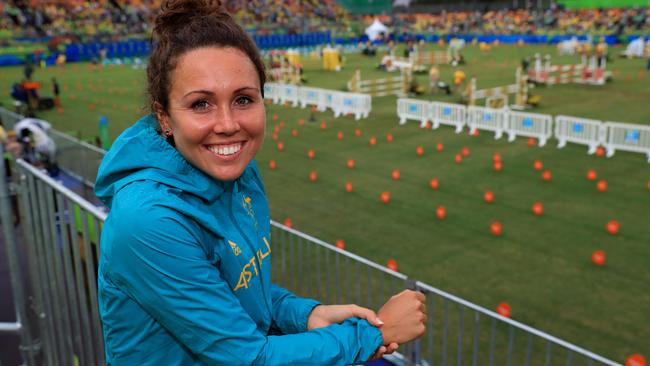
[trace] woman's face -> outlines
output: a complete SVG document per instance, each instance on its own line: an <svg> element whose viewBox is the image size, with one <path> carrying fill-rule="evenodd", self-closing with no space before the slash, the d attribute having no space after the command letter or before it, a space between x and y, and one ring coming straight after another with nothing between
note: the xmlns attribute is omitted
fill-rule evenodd
<svg viewBox="0 0 650 366"><path fill-rule="evenodd" d="M262 145L265 129L265 110L258 73L253 63L246 54L236 48L206 47L190 51L181 56L171 74L168 114L157 113L163 131L169 128L172 132L176 148L192 165L218 180L229 181L239 177L256 154Z"/></svg>

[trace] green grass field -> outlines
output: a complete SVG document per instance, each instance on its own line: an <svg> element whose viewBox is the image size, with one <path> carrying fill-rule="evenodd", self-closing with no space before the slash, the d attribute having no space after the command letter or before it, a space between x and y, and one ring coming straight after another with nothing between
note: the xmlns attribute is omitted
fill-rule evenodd
<svg viewBox="0 0 650 366"><path fill-rule="evenodd" d="M610 159L587 155L587 147L573 144L558 150L554 138L543 148L528 146L525 137L508 144L505 137L497 141L489 131L473 137L444 126L434 131L420 129L415 121L399 127L394 97L374 98L371 116L356 123L351 117L334 118L330 111L313 115L318 123L298 124L299 119L310 120L310 110L268 105L267 140L257 159L267 184L273 219L281 221L290 216L295 228L330 242L344 238L348 250L380 263L395 258L401 272L491 309L504 300L511 305L513 318L620 362L633 352L650 356L650 194L647 185L650 178L650 166L642 154L619 152ZM60 131L77 131L85 139L97 135L99 114L108 116L113 138L142 114L144 71L123 67L100 69L80 64L36 71L36 78L44 82L44 95L48 95L50 76L56 76L63 88L64 113L50 111L40 114ZM541 106L530 111L650 125L650 79L643 60L625 60L614 57L607 67L613 71L614 81L605 86L560 85L531 91L542 96ZM461 67L469 76L477 74L479 88L513 83L515 70L521 59L537 52L555 54L555 48L543 46L500 46L487 53L468 45L463 53L469 64ZM356 67L362 67L363 79L387 76L374 68L378 60L348 54L344 70L338 73L320 71L320 61L303 58L309 86L342 89ZM4 91L22 74L20 68L4 68L0 70L0 88ZM607 192L597 192L595 183L584 178L588 169L596 169L599 178L608 180ZM601 268L591 265L591 253L598 248L607 252L607 264ZM551 182L543 182L533 167L535 158L554 174ZM614 237L605 231L605 224L614 218L621 223L621 232ZM286 145L280 153L271 137L274 127L284 121L278 140ZM504 171L494 172L491 157L496 151L503 156ZM503 222L503 236L495 237L489 233L492 220ZM420 99L459 102L458 96L424 95ZM540 217L532 215L530 206L536 201L543 202L545 213ZM465 146L472 154L456 165L454 157ZM445 205L448 217L442 222L434 214L438 205ZM442 80L450 81L452 67L440 66ZM495 198L491 205L482 201L485 190L493 190ZM390 204L379 202L381 191L391 191ZM557 57L555 63L577 63L577 57ZM429 186L429 179L439 177L440 189L433 191ZM392 181L391 170L400 168L401 180ZM308 179L311 170L318 171L317 183ZM353 182L353 193L345 192L345 181ZM354 158L357 167L348 170L346 160ZM425 156L417 157L416 146L424 146ZM5 106L12 105L5 92L0 99ZM368 144L370 136L377 136L377 146ZM275 170L268 169L270 159L278 162ZM315 159L308 159L307 150L315 149ZM387 132L395 136L393 143L385 141ZM444 151L436 152L436 143L444 143ZM322 120L327 121L327 130L319 128ZM345 135L341 142L336 138L339 130ZM362 137L354 137L357 126L362 132ZM610 48L613 55L623 48ZM427 76L417 76L423 85Z"/></svg>

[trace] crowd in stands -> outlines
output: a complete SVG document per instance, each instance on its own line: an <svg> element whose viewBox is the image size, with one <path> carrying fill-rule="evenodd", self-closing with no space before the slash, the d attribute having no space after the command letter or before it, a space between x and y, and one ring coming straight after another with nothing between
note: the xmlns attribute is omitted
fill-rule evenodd
<svg viewBox="0 0 650 366"><path fill-rule="evenodd" d="M349 17L344 9L333 0L230 0L225 2L227 8L246 29L253 30L258 34L267 34L276 33L280 30L285 31L289 34L330 31L335 33L345 31Z"/></svg>
<svg viewBox="0 0 650 366"><path fill-rule="evenodd" d="M435 14L405 14L398 17L397 23L403 30L418 33L459 33L482 34L537 34L544 33L581 34L593 32L604 34L623 34L629 31L642 32L650 30L650 5L646 8L625 8L574 10L561 9L553 7L543 11L520 9L505 9L498 11L476 12L454 12Z"/></svg>
<svg viewBox="0 0 650 366"><path fill-rule="evenodd" d="M543 11L532 9L505 9L497 11L473 12L445 12L434 14L413 14L387 15L379 17L388 25L393 26L398 33L428 33L513 34L578 33L623 34L630 31L641 33L650 31L650 7L578 10L567 10L554 6ZM161 0L104 0L94 1L72 0L11 0L0 2L0 34L33 37L73 36L82 40L88 37L120 37L136 34L148 35L151 25L151 21L160 7ZM352 16L333 0L223 0L224 5L245 28L255 34L300 33L329 31L336 35L360 35L366 25L370 24L376 16Z"/></svg>
<svg viewBox="0 0 650 366"><path fill-rule="evenodd" d="M136 34L148 34L154 17L160 8L161 0L108 0L92 1L70 0L11 0L7 2L0 2L0 30L11 32L15 36L36 38L62 36L72 36L83 39L89 37L120 37ZM331 0L223 0L224 4L231 14L246 28L257 34L288 33L302 33L324 31L344 31L346 14L344 9Z"/></svg>
<svg viewBox="0 0 650 366"><path fill-rule="evenodd" d="M147 33L151 25L155 10L160 7L160 0L138 0L122 1L112 0L92 1L70 0L29 1L21 0L15 0L0 3L0 30L4 29L12 32L14 36L34 38L69 36L82 39L89 37L108 38Z"/></svg>

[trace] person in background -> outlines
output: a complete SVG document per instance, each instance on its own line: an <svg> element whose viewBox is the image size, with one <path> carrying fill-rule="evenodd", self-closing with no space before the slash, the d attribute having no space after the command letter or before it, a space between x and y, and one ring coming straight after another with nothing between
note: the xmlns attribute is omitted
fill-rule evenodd
<svg viewBox="0 0 650 366"><path fill-rule="evenodd" d="M301 298L271 282L271 257L274 249L266 191L254 159L265 136L264 65L250 36L213 0L168 0L164 2L153 29L153 49L147 71L150 113L121 134L102 160L95 187L96 195L111 208L102 232L98 275L99 311L102 322L107 364L118 365L355 365L394 351L399 345L423 335L427 318L424 293L406 290L390 298L377 312L355 305L327 305L311 299Z"/></svg>
<svg viewBox="0 0 650 366"><path fill-rule="evenodd" d="M55 77L52 77L51 81L52 83L52 87L54 99L54 104L57 109L57 111L61 112L63 110L60 99L60 87Z"/></svg>
<svg viewBox="0 0 650 366"><path fill-rule="evenodd" d="M430 69L429 73L430 85L430 91L431 93L435 93L438 89L439 74L439 70L434 64Z"/></svg>
<svg viewBox="0 0 650 366"><path fill-rule="evenodd" d="M453 80L454 88L459 94L461 91L461 89L466 77L466 75L464 71L460 69L457 69L453 74Z"/></svg>
<svg viewBox="0 0 650 366"><path fill-rule="evenodd" d="M31 116L21 120L15 124L14 129L22 145L23 149L22 155L25 160L31 163L42 167L47 170L49 175L56 176L59 170L56 160L56 143L49 137L47 132L51 129L51 124L47 121L35 118Z"/></svg>
<svg viewBox="0 0 650 366"><path fill-rule="evenodd" d="M7 135L1 116L0 117L0 143L6 143L7 139Z"/></svg>
<svg viewBox="0 0 650 366"><path fill-rule="evenodd" d="M25 58L25 63L23 69L23 74L26 81L31 81L32 76L34 71L34 68L32 62L29 58Z"/></svg>

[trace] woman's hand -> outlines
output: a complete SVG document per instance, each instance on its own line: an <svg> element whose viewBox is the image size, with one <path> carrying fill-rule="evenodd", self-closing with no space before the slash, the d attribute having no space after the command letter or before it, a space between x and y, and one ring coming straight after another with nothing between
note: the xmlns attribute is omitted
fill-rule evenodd
<svg viewBox="0 0 650 366"><path fill-rule="evenodd" d="M381 327L383 323L377 316L375 312L371 310L354 304L348 305L319 305L314 308L309 316L307 326L309 330L325 327L334 324L340 323L349 318L354 317L365 319L371 324L377 327Z"/></svg>
<svg viewBox="0 0 650 366"><path fill-rule="evenodd" d="M412 340L424 334L426 328L425 324L427 319L425 302L426 298L422 293L410 290L405 290L389 299L379 311L378 316L383 320L384 325L380 328L385 344L393 343L402 344Z"/></svg>
<svg viewBox="0 0 650 366"><path fill-rule="evenodd" d="M308 330L316 329L343 322L346 319L353 317L361 318L366 320L371 324L381 329L384 323L379 319L374 311L354 304L348 305L317 305L312 311L308 319ZM390 354L396 351L398 347L398 343L392 343L380 346L369 360L375 360L380 358L386 354Z"/></svg>

